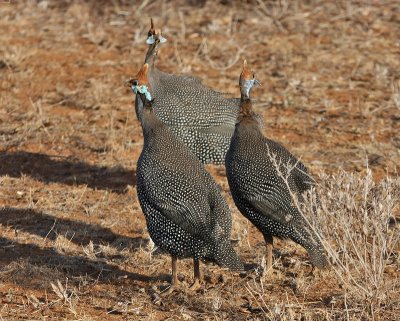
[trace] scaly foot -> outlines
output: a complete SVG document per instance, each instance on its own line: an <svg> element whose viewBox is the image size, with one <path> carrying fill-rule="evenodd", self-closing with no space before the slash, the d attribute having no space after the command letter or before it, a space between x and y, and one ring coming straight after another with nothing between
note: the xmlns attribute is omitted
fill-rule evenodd
<svg viewBox="0 0 400 321"><path fill-rule="evenodd" d="M189 288L189 290L194 292L200 289L201 287L201 283L198 278L196 278L193 283Z"/></svg>

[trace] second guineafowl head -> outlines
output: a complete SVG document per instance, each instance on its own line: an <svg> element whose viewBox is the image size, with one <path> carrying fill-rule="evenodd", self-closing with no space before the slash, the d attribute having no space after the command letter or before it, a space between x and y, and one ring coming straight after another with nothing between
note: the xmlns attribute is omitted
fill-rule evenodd
<svg viewBox="0 0 400 321"><path fill-rule="evenodd" d="M148 50L146 54L145 63L147 63L153 66L155 62L158 54L159 45L168 41L167 40L166 38L162 36L162 33L160 29L156 29L155 30L153 21L151 18L151 24L147 37L146 42L149 46Z"/></svg>
<svg viewBox="0 0 400 321"><path fill-rule="evenodd" d="M312 264L318 267L323 267L327 265L327 260L324 249L316 234L308 225L299 210L295 205L293 195L301 201L303 192L311 188L314 182L305 166L281 144L265 137L261 131L258 115L253 111L250 93L252 86L258 83L253 72L247 67L247 63L245 60L239 82L241 97L240 109L238 119L232 139L225 161L228 181L235 203L243 215L249 219L263 234L267 245L267 267L272 268L272 251L273 237L288 238L301 245L308 251Z"/></svg>

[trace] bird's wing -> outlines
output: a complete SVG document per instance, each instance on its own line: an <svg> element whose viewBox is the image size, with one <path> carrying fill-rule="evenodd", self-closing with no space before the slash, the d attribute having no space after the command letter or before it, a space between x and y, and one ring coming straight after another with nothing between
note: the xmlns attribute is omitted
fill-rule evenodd
<svg viewBox="0 0 400 321"><path fill-rule="evenodd" d="M208 232L211 228L210 215L210 206L207 201L206 191L202 185L198 183L197 179L189 179L181 173L174 171L170 171L167 176L158 177L153 180L149 179L148 181L153 181L157 188L150 186L146 190L146 200L150 205L165 217L192 235L201 235Z"/></svg>
<svg viewBox="0 0 400 321"><path fill-rule="evenodd" d="M294 223L294 218L292 214L295 209L291 197L286 188L274 183L263 182L246 189L252 192L242 192L242 196L254 210L263 215L267 216L276 221L283 224Z"/></svg>
<svg viewBox="0 0 400 321"><path fill-rule="evenodd" d="M311 187L315 185L315 181L308 171L304 164L300 162L298 162L296 166L292 172L291 175L297 188L298 193L299 195L310 189Z"/></svg>
<svg viewBox="0 0 400 321"><path fill-rule="evenodd" d="M287 175L290 169L290 174L288 177L289 183L295 183L290 185L293 190L292 190L298 197L316 183L309 173L305 165L299 160L288 150L284 146L277 142L269 139L265 139L266 144L270 151L277 156L277 160L280 165L280 169L285 176Z"/></svg>

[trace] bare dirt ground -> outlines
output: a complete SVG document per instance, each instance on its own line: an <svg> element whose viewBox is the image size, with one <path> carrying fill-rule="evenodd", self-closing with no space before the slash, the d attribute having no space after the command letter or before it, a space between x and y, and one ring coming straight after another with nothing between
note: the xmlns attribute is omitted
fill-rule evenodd
<svg viewBox="0 0 400 321"><path fill-rule="evenodd" d="M227 1L226 5L208 0L204 6L192 5L190 1L33 1L0 1L0 320L392 320L400 319L399 209L400 185L400 7L398 1ZM267 275L260 269L240 275L230 273L210 264L201 264L206 280L200 292L192 293L185 288L192 278L192 262L188 260L179 261L179 278L182 282L182 290L161 299L155 293L169 281L170 258L152 247L137 199L135 187L135 167L142 145L141 129L134 112L132 95L123 82L136 73L144 59L150 16L169 41L161 49L158 68L173 73L189 73L201 77L206 84L231 96L238 96L237 84L243 57L252 67L263 86L253 90L257 111L263 115L266 135L281 142L303 161L317 178L323 207L316 220L333 264L327 271L312 273L305 250L290 242L276 241L274 271ZM235 217L232 238L238 240L237 250L246 262L263 266L265 250L262 235L238 213L230 197L223 167L207 166L220 184Z"/></svg>

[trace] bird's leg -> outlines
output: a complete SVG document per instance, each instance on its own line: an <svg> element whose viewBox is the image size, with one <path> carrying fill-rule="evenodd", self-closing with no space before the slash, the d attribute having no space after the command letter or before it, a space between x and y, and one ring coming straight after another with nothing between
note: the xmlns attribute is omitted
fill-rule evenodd
<svg viewBox="0 0 400 321"><path fill-rule="evenodd" d="M161 295L166 295L172 293L175 289L178 282L177 275L177 257L173 256L171 256L172 261L172 276L171 283L170 287L161 293Z"/></svg>
<svg viewBox="0 0 400 321"><path fill-rule="evenodd" d="M200 285L201 279L200 262L199 260L194 258L193 260L194 266L194 281L192 285L190 286L190 290L195 291L200 288L201 284Z"/></svg>
<svg viewBox="0 0 400 321"><path fill-rule="evenodd" d="M267 273L271 271L272 271L272 259L273 241L273 237L270 235L264 235L264 237L266 244L267 255L266 262L266 271Z"/></svg>

